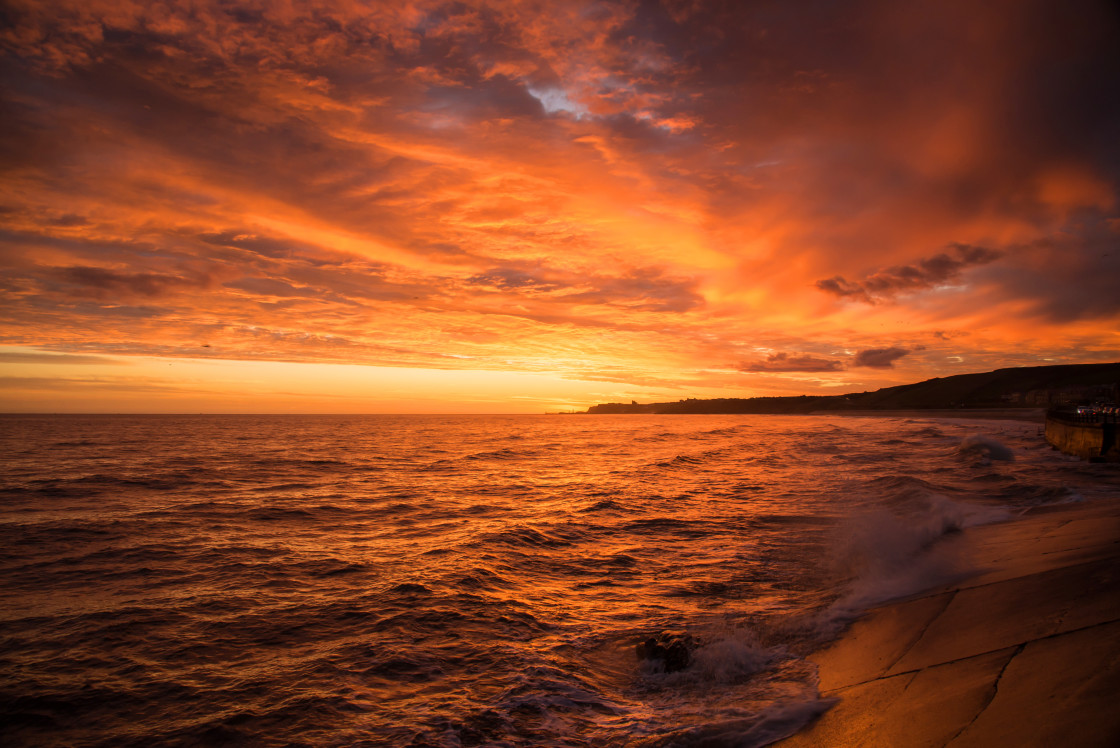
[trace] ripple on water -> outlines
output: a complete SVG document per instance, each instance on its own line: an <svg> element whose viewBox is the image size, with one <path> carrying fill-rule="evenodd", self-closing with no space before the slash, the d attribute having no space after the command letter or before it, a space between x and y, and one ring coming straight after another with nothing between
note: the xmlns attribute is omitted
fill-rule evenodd
<svg viewBox="0 0 1120 748"><path fill-rule="evenodd" d="M839 629L856 590L870 595L898 583L884 570L918 568L921 554L953 529L1029 506L1090 498L1120 489L1115 473L1058 459L1038 445L1037 426L953 421L744 416L610 418L518 417L5 417L0 444L12 458L0 463L0 660L0 710L12 745L362 744L393 745L604 745L751 744L794 728L823 709L805 653ZM688 665L673 673L637 656L637 644L664 631L682 631L697 644ZM846 556L835 545L845 536L876 541ZM867 554L887 538L894 554L884 561ZM1014 454L1012 461L995 460L995 442ZM958 449L973 434L975 450Z"/></svg>

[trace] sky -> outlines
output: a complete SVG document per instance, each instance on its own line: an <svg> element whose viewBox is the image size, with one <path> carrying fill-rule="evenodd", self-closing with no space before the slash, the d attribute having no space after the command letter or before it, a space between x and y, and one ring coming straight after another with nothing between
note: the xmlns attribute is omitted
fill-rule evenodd
<svg viewBox="0 0 1120 748"><path fill-rule="evenodd" d="M540 413L615 401L844 393L1004 367L1120 360L1120 7L1105 1L702 0L465 2L5 0L0 24L0 410L31 412L211 412Z"/></svg>

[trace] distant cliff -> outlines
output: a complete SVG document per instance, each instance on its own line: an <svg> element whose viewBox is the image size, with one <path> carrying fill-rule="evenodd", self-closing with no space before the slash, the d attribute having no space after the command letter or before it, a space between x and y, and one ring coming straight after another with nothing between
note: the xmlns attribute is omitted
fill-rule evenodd
<svg viewBox="0 0 1120 748"><path fill-rule="evenodd" d="M1035 407L1099 401L1120 402L1120 362L1112 363L1009 368L983 373L957 375L867 392L828 396L817 396L693 399L662 403L607 403L592 406L586 412L590 414L799 414L817 411Z"/></svg>

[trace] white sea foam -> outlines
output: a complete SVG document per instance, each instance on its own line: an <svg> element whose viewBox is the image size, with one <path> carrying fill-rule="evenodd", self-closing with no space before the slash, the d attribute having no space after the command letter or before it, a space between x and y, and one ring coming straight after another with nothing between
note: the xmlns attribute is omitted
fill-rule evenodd
<svg viewBox="0 0 1120 748"><path fill-rule="evenodd" d="M731 682L751 675L767 667L782 654L779 650L762 646L754 635L744 629L698 647L693 653L692 660L688 670L691 675L711 682Z"/></svg>

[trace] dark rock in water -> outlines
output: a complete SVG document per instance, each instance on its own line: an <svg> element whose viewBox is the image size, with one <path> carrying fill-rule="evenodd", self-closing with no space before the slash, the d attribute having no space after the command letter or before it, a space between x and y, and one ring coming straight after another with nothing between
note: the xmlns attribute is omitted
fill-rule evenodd
<svg viewBox="0 0 1120 748"><path fill-rule="evenodd" d="M665 672L675 672L685 669L691 661L691 653L698 646L698 642L688 633L681 631L664 631L639 643L636 647L636 652L639 659L660 661L663 665Z"/></svg>

